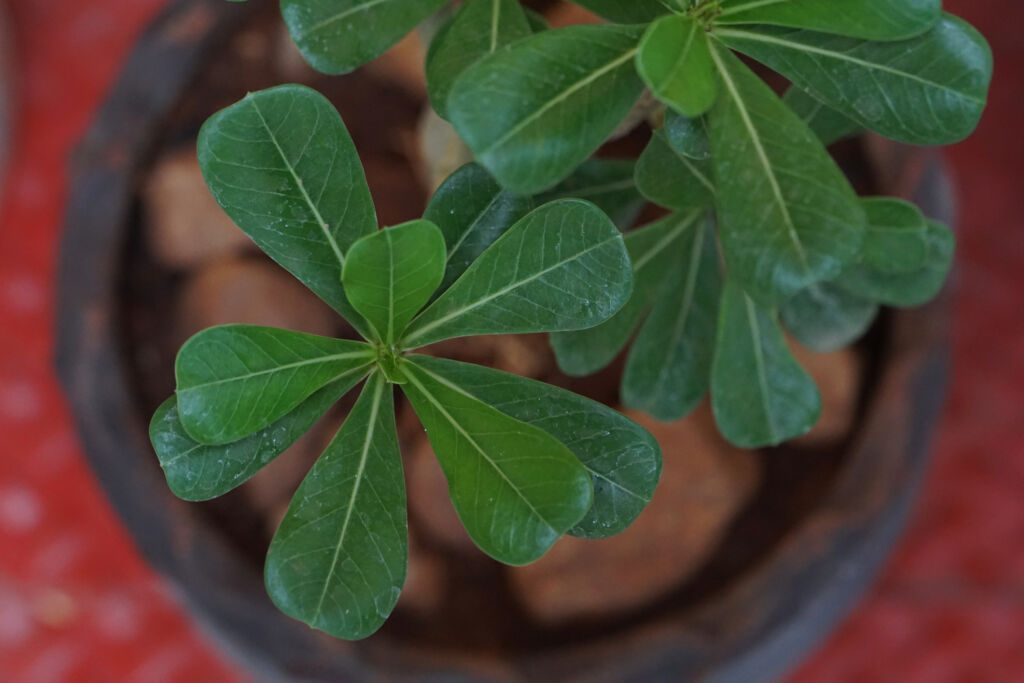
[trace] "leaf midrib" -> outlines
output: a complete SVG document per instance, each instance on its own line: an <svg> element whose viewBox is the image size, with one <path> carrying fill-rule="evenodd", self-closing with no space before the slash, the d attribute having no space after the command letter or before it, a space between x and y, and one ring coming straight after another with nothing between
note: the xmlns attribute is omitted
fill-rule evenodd
<svg viewBox="0 0 1024 683"><path fill-rule="evenodd" d="M431 375L434 380L442 384L448 388L469 398L482 403L491 407L512 419L517 419L499 408L488 403L464 388L429 370L416 363L417 368ZM581 458L580 463L589 474L610 484L614 487L633 497L645 502L649 502L651 498L638 493L626 487L606 476L588 466ZM531 424L521 420L525 424Z"/></svg>
<svg viewBox="0 0 1024 683"><path fill-rule="evenodd" d="M369 360L374 359L374 352L371 348L365 350L322 356L277 366L263 370L189 386L181 388L178 392L187 392L227 383L247 380L264 375L310 365L344 359L365 357Z"/></svg>
<svg viewBox="0 0 1024 683"><path fill-rule="evenodd" d="M387 333L384 340L389 344L394 342L395 304L395 273L394 250L392 234L386 230L385 235L387 242L389 266L388 269L388 312Z"/></svg>
<svg viewBox="0 0 1024 683"><path fill-rule="evenodd" d="M232 446L235 442L221 445L213 446L196 441L185 431L185 436L196 444L187 450L177 454L169 459L160 461L161 469L166 469L201 448L220 448ZM320 391L324 391L330 386L343 381L352 375L367 371L370 365L368 364L363 366L347 370L331 380L322 387ZM290 413L279 419L283 420L291 415ZM293 410L297 410L305 404L301 404ZM306 400L310 402L313 398L312 395ZM274 423L273 423L264 429L270 429ZM193 488L199 486L198 482Z"/></svg>
<svg viewBox="0 0 1024 683"><path fill-rule="evenodd" d="M406 344L413 343L415 339L423 336L428 332L502 296L572 262L581 258L587 254L602 247L620 238L620 235L616 235L593 245L526 278L512 283L481 299L468 306L457 309L420 328L416 329L403 340ZM420 315L421 318L439 303L444 301L443 297Z"/></svg>
<svg viewBox="0 0 1024 683"><path fill-rule="evenodd" d="M476 229L484 218L505 194L499 188L494 195L484 208L477 214L449 250L447 251L445 263L446 269L454 256L470 236Z"/></svg>
<svg viewBox="0 0 1024 683"><path fill-rule="evenodd" d="M741 293L746 310L753 346L758 381L760 389L760 397L771 439L773 443L778 441L778 431L776 426L773 412L769 404L769 398L770 394L767 380L760 328L753 302L745 293Z"/></svg>
<svg viewBox="0 0 1024 683"><path fill-rule="evenodd" d="M311 621L317 621L321 616L324 602L330 586L332 577L337 567L338 562L358 495L362 483L369 452L373 437L376 431L378 415L385 383L375 376L369 380L375 382L374 390L366 437L360 454L360 458L355 477L352 492L349 499L342 527L335 548L330 567L324 580L324 585Z"/></svg>
<svg viewBox="0 0 1024 683"><path fill-rule="evenodd" d="M985 99L975 97L967 93L944 84L929 80L915 74L890 67L877 62L872 62L842 53L758 33L736 29L717 29L714 35L727 38L731 37L784 46L794 50L806 52L858 65L869 70L879 71L917 82L928 87L942 90L979 105L985 105Z"/></svg>
<svg viewBox="0 0 1024 683"><path fill-rule="evenodd" d="M672 152L679 160L698 180L698 181L708 189L713 197L717 194L715 186L700 169L696 167L691 159L677 150L666 139L666 144Z"/></svg>
<svg viewBox="0 0 1024 683"><path fill-rule="evenodd" d="M350 8L332 16L328 17L313 25L301 35L303 39L339 21L341 21L351 16L371 9L376 6L383 4L392 0L370 0L370 1Z"/></svg>
<svg viewBox="0 0 1024 683"><path fill-rule="evenodd" d="M722 61L717 47L709 44L709 51L735 104L750 135L760 161L763 166L774 196L778 205L787 229L787 234L805 271L810 269L806 254L784 198L777 178L769 158L754 124L733 79L726 66Z"/></svg>
<svg viewBox="0 0 1024 683"><path fill-rule="evenodd" d="M545 103L510 129L504 135L477 154L478 158L485 156L504 145L526 128L535 122L548 111L597 80L602 76L634 58L638 51L638 47L633 47L627 52L596 70L584 78L579 80Z"/></svg>
<svg viewBox="0 0 1024 683"><path fill-rule="evenodd" d="M407 370L403 373L423 394L456 430L462 435L537 518L551 530L557 533L558 529L541 514L487 453L463 427L427 389L415 376L413 372ZM415 368L443 384L443 378L439 378L436 374L421 366L410 363ZM474 397L472 399L484 405L488 405Z"/></svg>
<svg viewBox="0 0 1024 683"><path fill-rule="evenodd" d="M725 8L720 11L718 18L727 17L728 15L772 5L779 4L790 0L753 0L747 4L733 5Z"/></svg>
<svg viewBox="0 0 1024 683"><path fill-rule="evenodd" d="M496 50L498 42L498 34L500 22L501 7L500 6L501 0L492 0L492 11L491 28L489 52L492 53Z"/></svg>
<svg viewBox="0 0 1024 683"><path fill-rule="evenodd" d="M670 359L685 334L686 326L689 320L695 296L696 288L705 236L703 231L698 231L694 238L689 261L689 270L687 274L682 304L679 311L679 315L675 322L670 342L666 348L666 353L662 368L668 367ZM668 378L668 372L661 372L651 396L654 400L661 396L664 385Z"/></svg>
<svg viewBox="0 0 1024 683"><path fill-rule="evenodd" d="M344 255L317 206L308 193L302 180L294 167L287 157L274 132L271 128L259 107L255 96L249 95L249 100L276 150L308 207L312 212L316 221L337 259L340 266L344 266Z"/></svg>
<svg viewBox="0 0 1024 683"><path fill-rule="evenodd" d="M686 215L680 216L678 223L646 251L634 261L634 271L638 273L651 261L666 248L674 242L685 230L689 228L705 209L697 209Z"/></svg>
<svg viewBox="0 0 1024 683"><path fill-rule="evenodd" d="M673 66L666 75L658 89L659 91L664 92L665 90L674 79L683 65L689 55L694 40L700 27L695 21L690 20L689 32L685 43L676 61Z"/></svg>

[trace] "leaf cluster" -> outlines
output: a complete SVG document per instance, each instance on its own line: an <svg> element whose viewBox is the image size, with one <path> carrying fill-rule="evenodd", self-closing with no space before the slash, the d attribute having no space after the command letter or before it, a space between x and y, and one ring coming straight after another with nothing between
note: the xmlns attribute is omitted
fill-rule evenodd
<svg viewBox="0 0 1024 683"><path fill-rule="evenodd" d="M917 306L937 295L946 279L955 246L952 232L900 198L859 198L825 146L866 129L911 145L942 145L966 138L982 116L992 72L991 50L973 27L941 10L941 0L575 0L608 23L552 29L516 0L466 0L448 9L445 0L281 0L283 17L298 47L315 68L342 75L377 57L433 13L441 17L424 64L431 104L454 128L477 159L444 182L420 220L381 230L355 148L338 114L322 96L296 85L255 93L210 119L199 136L199 159L209 187L222 207L259 247L350 322L362 341L331 339L266 328L232 325L206 330L187 342L176 361L177 391L155 414L150 435L171 487L183 499L206 500L238 486L291 445L342 396L363 382L361 393L344 425L301 485L270 548L266 569L267 589L284 612L342 638L363 638L378 628L394 607L403 583L407 550L405 491L394 419L393 386L399 386L420 418L449 484L452 501L469 534L484 552L510 565L535 561L563 534L598 539L624 530L649 502L661 471L660 449L647 432L617 412L560 389L497 371L414 353L430 343L469 335L548 332L561 369L578 376L598 371L629 346L621 392L623 403L665 421L682 418L709 394L720 431L744 448L776 444L810 430L822 409L818 388L792 355L787 334L817 351L837 350L863 335L882 305ZM650 143L636 161L592 158L601 146L634 115L645 91L660 103ZM748 64L753 59L793 84L781 98ZM664 209L664 218L629 231L648 201Z"/></svg>
<svg viewBox="0 0 1024 683"><path fill-rule="evenodd" d="M267 591L284 612L337 636L361 639L376 630L393 609L405 579L407 548L406 494L395 424L393 385L398 385L418 415L448 481L452 502L472 540L493 558L515 566L537 560L564 534L600 539L626 529L650 500L661 470L660 448L649 433L616 411L561 389L491 369L412 353L433 342L473 335L576 330L602 323L624 305L632 292L632 268L621 232L595 204L574 198L542 201L507 194L478 165L465 166L438 191L422 219L378 230L373 204L354 147L341 118L324 97L302 86L284 86L253 94L211 118L200 131L199 158L208 186L222 207L264 251L344 316L365 339L355 342L257 326L229 325L203 330L183 345L176 362L177 392L160 407L151 423L150 437L173 492L187 500L207 500L236 488L294 443L332 405L362 381L361 394L340 430L299 488L271 544L266 567Z"/></svg>
<svg viewBox="0 0 1024 683"><path fill-rule="evenodd" d="M948 228L925 218L915 207L897 198L858 198L825 146L866 129L911 145L943 145L961 140L975 128L983 111L992 72L992 55L983 38L965 22L943 11L938 0L575 0L609 23L550 29L515 0L466 0L444 16L425 61L430 98L437 113L447 119L501 188L526 197L571 188L593 154L624 122L646 89L664 105L661 123L634 167L632 193L613 200L627 227L638 198L670 210L669 217L626 235L637 285L626 307L600 327L553 335L552 342L563 371L583 375L600 370L634 339L621 389L624 403L667 421L685 416L710 391L720 429L729 440L744 447L776 444L811 429L821 409L817 389L789 352L784 331L816 351L832 351L853 342L870 326L880 305L916 306L938 294L950 266L954 240ZM437 3L351 0L344 3L285 0L285 21L313 64L334 74L350 70L368 58L345 40L310 42L309 23L291 20L300 5L337 31L378 33L378 53L438 8ZM754 59L793 83L781 98L738 56Z"/></svg>

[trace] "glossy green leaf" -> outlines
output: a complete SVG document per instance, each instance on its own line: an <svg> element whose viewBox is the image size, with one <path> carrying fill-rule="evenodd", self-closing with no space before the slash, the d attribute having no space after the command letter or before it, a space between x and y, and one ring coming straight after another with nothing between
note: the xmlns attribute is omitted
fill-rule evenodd
<svg viewBox="0 0 1024 683"><path fill-rule="evenodd" d="M591 11L601 17L613 22L627 24L646 24L666 14L670 11L661 0L573 0L574 3Z"/></svg>
<svg viewBox="0 0 1024 683"><path fill-rule="evenodd" d="M640 43L637 58L637 70L655 96L684 116L695 117L702 115L711 107L718 92L718 82L710 55L707 32L702 25L685 15L670 15L659 19L650 25Z"/></svg>
<svg viewBox="0 0 1024 683"><path fill-rule="evenodd" d="M926 264L928 253L928 230L925 218L916 206L899 198L864 198L863 203L867 217L868 226L861 256L861 262L880 271L892 273L904 273L916 271Z"/></svg>
<svg viewBox="0 0 1024 683"><path fill-rule="evenodd" d="M180 498L190 501L205 501L227 493L246 481L293 444L336 402L366 375L368 368L360 368L320 389L289 413L272 424L250 436L235 442L216 446L204 445L192 439L184 429L178 416L177 398L172 396L159 407L151 420L149 433L151 441L172 492Z"/></svg>
<svg viewBox="0 0 1024 683"><path fill-rule="evenodd" d="M711 362L715 347L715 334L719 301L722 288L718 255L711 226L700 222L685 234L674 266L666 276L650 314L633 345L628 358L622 384L622 400L629 407L641 410L662 421L675 421L690 413L708 392Z"/></svg>
<svg viewBox="0 0 1024 683"><path fill-rule="evenodd" d="M704 211L700 209L684 213L674 214L652 224L626 234L624 239L633 267L634 288L629 301L618 312L605 322L592 328L577 331L552 333L551 341L560 369L568 375L583 376L596 372L608 365L627 344L641 318L645 315L672 264L681 257L680 243L686 233L696 223Z"/></svg>
<svg viewBox="0 0 1024 683"><path fill-rule="evenodd" d="M646 198L658 205L676 210L685 210L710 206L714 201L715 187L711 179L711 161L693 159L679 153L670 143L666 131L662 128L655 132L649 144L637 162L635 180L638 189Z"/></svg>
<svg viewBox="0 0 1024 683"><path fill-rule="evenodd" d="M503 46L530 35L532 31L528 18L517 0L466 0L447 25L438 32L431 43L426 62L426 74L429 97L434 108L442 117L447 118L447 100L456 79L469 66Z"/></svg>
<svg viewBox="0 0 1024 683"><path fill-rule="evenodd" d="M533 35L476 62L457 79L447 104L452 123L477 158L507 190L523 194L535 194L548 190L564 179L605 142L631 109L644 89L633 63L641 27L598 25L566 27Z"/></svg>
<svg viewBox="0 0 1024 683"><path fill-rule="evenodd" d="M992 54L983 37L964 21L947 14L929 31L922 36L905 41L882 43L846 38L815 32L762 26L718 30L715 34L729 46L752 57L789 78L796 86L865 127L893 139L912 144L930 145L947 144L962 140L974 130L984 109L992 73Z"/></svg>
<svg viewBox="0 0 1024 683"><path fill-rule="evenodd" d="M722 0L722 12L715 19L716 24L772 24L878 41L891 41L910 38L925 32L938 21L941 11L941 0Z"/></svg>
<svg viewBox="0 0 1024 683"><path fill-rule="evenodd" d="M321 94L301 86L283 86L248 95L244 100L210 117L199 134L198 154L202 172L213 195L226 212L259 247L363 332L367 327L347 302L340 278L344 255L353 242L377 229L375 211L360 161L350 136L337 111Z"/></svg>
<svg viewBox="0 0 1024 683"><path fill-rule="evenodd" d="M484 168L476 164L469 164L459 169L442 184L428 204L423 217L440 227L446 243L446 267L440 290L449 288L481 254L514 224L534 208L534 201L529 197L514 195L503 190Z"/></svg>
<svg viewBox="0 0 1024 683"><path fill-rule="evenodd" d="M916 307L928 302L940 293L950 270L955 249L955 238L951 230L941 223L929 220L927 233L928 253L925 265L917 271L906 273L887 273L863 264L852 266L836 280L836 284L849 292L866 299L897 307Z"/></svg>
<svg viewBox="0 0 1024 683"><path fill-rule="evenodd" d="M539 428L514 419L475 398L459 387L413 360L401 364L407 380L402 386L421 421L446 477L454 506L469 535L485 553L506 564L521 565L534 561L543 555L558 538L579 523L593 503L593 489L588 472L567 447Z"/></svg>
<svg viewBox="0 0 1024 683"><path fill-rule="evenodd" d="M578 200L560 200L545 205L527 215L501 237L438 299L413 321L403 343L404 348L414 348L450 338L473 335L542 332L582 329L599 324L617 312L628 300L632 287L631 265L620 232L603 213L592 204Z"/></svg>
<svg viewBox="0 0 1024 683"><path fill-rule="evenodd" d="M542 204L559 199L574 198L589 201L599 207L622 230L628 229L639 215L646 204L646 200L637 190L634 179L635 162L624 159L609 159L595 158L585 162L565 180L553 189L537 198L538 203Z"/></svg>
<svg viewBox="0 0 1024 683"><path fill-rule="evenodd" d="M296 332L248 325L228 325L206 329L188 340L179 352L176 362L178 412L186 432L195 440L208 445L228 444L253 434L287 415L318 390L360 368L367 367L375 358L375 350L365 343L334 339Z"/></svg>
<svg viewBox="0 0 1024 683"><path fill-rule="evenodd" d="M712 407L720 432L735 445L744 449L774 445L803 434L811 429L821 413L821 398L813 380L793 357L780 327L772 314L759 306L734 283L726 282L719 313L718 330L711 379Z"/></svg>
<svg viewBox="0 0 1024 683"><path fill-rule="evenodd" d="M377 338L390 345L395 343L410 321L428 301L441 282L445 271L446 249L444 236L436 225L426 220L417 220L378 231L357 241L350 250L343 271L342 279L352 305L373 327Z"/></svg>
<svg viewBox="0 0 1024 683"><path fill-rule="evenodd" d="M811 284L833 278L859 254L865 230L865 214L853 189L812 131L751 71L737 57L715 45L711 51L722 75L723 92L708 117L713 152L712 157L721 243L729 274L762 303L772 306Z"/></svg>
<svg viewBox="0 0 1024 683"><path fill-rule="evenodd" d="M661 453L658 443L646 430L617 411L568 391L547 384L479 366L417 355L414 362L510 417L542 429L569 448L582 463L591 477L594 489L593 503L585 517L570 530L570 534L585 538L603 538L619 533L629 526L651 500L661 472Z"/></svg>
<svg viewBox="0 0 1024 683"><path fill-rule="evenodd" d="M803 345L817 352L827 353L839 350L853 343L865 334L877 316L879 308L875 303L847 292L833 283L827 282L813 285L799 292L785 303L780 310L780 317L787 330Z"/></svg>
<svg viewBox="0 0 1024 683"><path fill-rule="evenodd" d="M859 124L833 109L825 105L798 88L792 87L787 90L782 100L804 121L826 146L845 138L862 132L863 128Z"/></svg>
<svg viewBox="0 0 1024 683"><path fill-rule="evenodd" d="M294 41L308 62L319 71L329 74L347 73L379 56L399 41L419 23L445 4L446 0L281 0L282 15Z"/></svg>
<svg viewBox="0 0 1024 683"><path fill-rule="evenodd" d="M405 483L395 424L392 390L380 373L371 377L341 429L299 487L272 542L266 560L265 577L268 594L283 612L331 635L350 640L366 638L380 628L396 604L406 576L408 545Z"/></svg>
<svg viewBox="0 0 1024 683"><path fill-rule="evenodd" d="M704 160L710 158L711 150L705 118L688 118L670 110L666 114L663 129L673 150L682 155L694 160Z"/></svg>

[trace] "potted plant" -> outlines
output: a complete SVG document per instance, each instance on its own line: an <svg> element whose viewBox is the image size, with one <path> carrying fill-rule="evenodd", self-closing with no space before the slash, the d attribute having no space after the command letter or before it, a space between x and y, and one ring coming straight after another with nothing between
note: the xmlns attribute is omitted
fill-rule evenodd
<svg viewBox="0 0 1024 683"><path fill-rule="evenodd" d="M199 136L199 163L216 200L259 247L341 314L365 341L343 340L250 326L213 327L188 341L177 358L177 392L156 413L149 433L172 490L185 499L202 500L230 491L284 450L341 396L366 379L349 417L296 493L267 557L267 589L285 613L341 638L364 638L382 625L398 598L405 574L405 498L392 405L393 384L408 397L447 476L453 503L475 544L508 565L532 562L565 533L596 539L622 532L655 491L661 464L658 445L641 426L612 410L555 387L491 370L411 353L435 342L467 335L548 332L560 367L569 375L588 375L608 365L632 341L622 373L621 402L666 422L682 418L708 395L721 433L745 449L775 445L809 431L820 413L820 394L790 351L783 328L804 345L823 350L849 345L869 328L880 306L917 306L939 293L952 260L953 234L909 203L891 198L859 198L824 146L866 128L912 144L945 144L969 135L983 111L992 61L982 37L931 1L851 2L843 13L830 2L580 2L610 23L552 29L513 0L466 0L438 28L425 62L430 101L472 150L477 163L459 169L439 188L422 219L379 230L354 144L329 100L302 86L281 86L256 92L208 119ZM284 19L304 56L321 72L344 74L381 54L445 2L333 3L285 0ZM623 233L636 216L636 202L601 196L600 206L575 197L581 173L621 173L621 166L587 161L631 113L646 88L663 106L653 111L656 130L630 173L641 196L666 210L662 217ZM739 52L782 74L795 85L780 98L735 53Z"/></svg>

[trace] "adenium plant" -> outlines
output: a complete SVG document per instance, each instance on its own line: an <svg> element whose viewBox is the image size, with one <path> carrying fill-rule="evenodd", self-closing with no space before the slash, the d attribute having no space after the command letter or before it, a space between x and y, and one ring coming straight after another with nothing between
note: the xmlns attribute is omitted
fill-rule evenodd
<svg viewBox="0 0 1024 683"><path fill-rule="evenodd" d="M287 85L251 94L206 122L197 145L202 170L215 199L256 244L350 322L365 341L331 339L283 330L236 325L207 329L186 342L176 361L177 392L154 415L150 436L173 492L188 500L205 500L232 490L289 447L333 404L362 382L359 397L339 432L299 488L269 549L265 578L270 596L287 614L341 638L357 639L375 632L392 611L404 582L407 550L405 489L394 419L393 387L397 385L419 417L445 474L458 515L480 550L509 565L533 562L565 533L597 540L623 531L650 501L661 470L661 452L652 435L616 411L558 388L494 370L415 353L434 342L473 335L548 332L562 370L582 376L606 367L631 341L621 388L622 403L665 421L681 419L708 395L722 435L744 448L777 444L811 429L822 407L817 387L793 357L784 330L813 350L836 350L863 335L881 305L918 306L938 294L952 262L952 232L900 198L858 198L825 145L865 129L908 144L939 145L961 140L974 129L983 111L992 70L991 53L980 34L932 0L577 0L610 23L553 29L514 0L387 0L282 0L283 17L303 55L321 72L343 74L378 56L436 11L445 11L424 64L431 104L452 125L477 159L443 183L420 220L380 229L354 144L336 110L316 91ZM635 108L645 89L662 104L648 148L635 160L591 159ZM742 53L787 78L793 87L781 98L736 55ZM647 201L666 209L664 218L628 231Z"/></svg>

